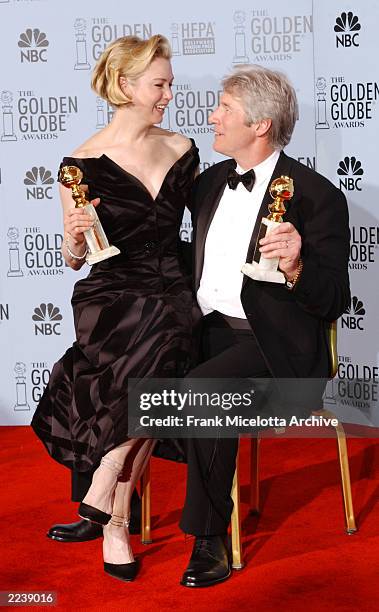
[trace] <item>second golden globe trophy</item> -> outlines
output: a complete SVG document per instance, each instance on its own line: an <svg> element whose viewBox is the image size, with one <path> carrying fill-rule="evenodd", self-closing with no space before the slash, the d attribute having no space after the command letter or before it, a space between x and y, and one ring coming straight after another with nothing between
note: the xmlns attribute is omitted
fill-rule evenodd
<svg viewBox="0 0 379 612"><path fill-rule="evenodd" d="M282 217L286 211L284 203L292 198L294 191L293 180L287 176L280 176L271 183L269 191L274 201L268 206L270 214L262 219L252 263L245 263L242 267L241 271L246 275L255 280L278 283L285 283L286 280L284 274L278 270L279 258L266 258L259 252L259 241L269 233L282 222Z"/></svg>
<svg viewBox="0 0 379 612"><path fill-rule="evenodd" d="M93 221L93 226L84 232L85 238L89 251L86 257L86 262L90 265L104 260L119 254L120 250L116 247L109 244L107 237L101 224L94 206L87 200L84 193L79 187L83 177L82 171L77 166L63 166L60 171L59 176L59 182L64 186L71 189L76 208L81 208L85 207L88 214Z"/></svg>

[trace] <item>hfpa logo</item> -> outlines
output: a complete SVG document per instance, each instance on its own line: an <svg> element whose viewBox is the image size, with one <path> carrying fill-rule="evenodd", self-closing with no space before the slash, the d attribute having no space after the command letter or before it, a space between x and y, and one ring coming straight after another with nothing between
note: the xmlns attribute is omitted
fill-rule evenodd
<svg viewBox="0 0 379 612"><path fill-rule="evenodd" d="M344 314L341 319L341 325L342 329L346 327L351 330L357 329L361 331L365 330L364 329L363 324L363 318L366 313L363 302L357 298L359 297L353 296L351 300L351 304L346 310ZM346 314L348 316L343 316Z"/></svg>
<svg viewBox="0 0 379 612"><path fill-rule="evenodd" d="M339 166L337 170L338 175L345 178L340 178L339 184L339 188L351 191L355 190L362 191L361 183L362 179L361 177L364 173L361 162L357 160L355 156L349 157L346 156L344 159L339 162Z"/></svg>
<svg viewBox="0 0 379 612"><path fill-rule="evenodd" d="M337 49L340 46L347 48L352 46L357 47L359 46L358 38L361 27L357 16L353 15L353 14L350 10L348 13L342 12L340 16L336 18L336 23L334 27L334 31L336 32L336 45Z"/></svg>
<svg viewBox="0 0 379 612"><path fill-rule="evenodd" d="M18 45L21 49L21 63L26 62L34 63L37 62L47 62L46 54L49 43L44 32L42 32L37 28L32 29L28 28L25 32L20 34Z"/></svg>
<svg viewBox="0 0 379 612"><path fill-rule="evenodd" d="M41 334L46 336L57 335L61 335L59 330L60 324L57 322L62 320L62 315L61 315L58 307L56 307L51 303L46 304L41 302L40 306L35 308L32 320L36 322L35 327L35 335Z"/></svg>
<svg viewBox="0 0 379 612"><path fill-rule="evenodd" d="M25 173L24 183L26 186L26 192L27 200L34 199L40 200L43 199L51 199L53 198L51 185L55 183L52 177L52 173L41 165L40 167L33 167Z"/></svg>

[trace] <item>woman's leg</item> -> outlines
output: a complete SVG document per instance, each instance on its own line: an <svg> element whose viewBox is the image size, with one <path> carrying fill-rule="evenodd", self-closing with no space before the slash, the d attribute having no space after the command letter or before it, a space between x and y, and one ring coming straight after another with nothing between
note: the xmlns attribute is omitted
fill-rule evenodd
<svg viewBox="0 0 379 612"><path fill-rule="evenodd" d="M110 521L104 528L104 535L103 550L104 562L114 564L124 564L133 562L134 558L130 544L128 527L130 516L130 502L133 491L149 460L156 441L150 439L146 440L140 439L127 456L122 476L120 476L115 493L112 512L112 517Z"/></svg>
<svg viewBox="0 0 379 612"><path fill-rule="evenodd" d="M130 439L104 455L99 466L94 472L91 485L86 495L83 500L83 503L110 515L112 513L114 493L119 479L122 475L126 459L130 453L135 454L134 449L138 447L143 440L139 439Z"/></svg>

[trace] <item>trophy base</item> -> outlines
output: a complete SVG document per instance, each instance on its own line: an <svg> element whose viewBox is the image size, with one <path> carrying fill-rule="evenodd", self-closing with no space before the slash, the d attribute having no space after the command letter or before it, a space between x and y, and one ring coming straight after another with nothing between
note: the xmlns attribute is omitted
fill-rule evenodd
<svg viewBox="0 0 379 612"><path fill-rule="evenodd" d="M241 271L247 276L254 280L261 281L276 283L284 284L286 279L283 273L277 270L264 270L255 262L250 263L252 264L246 263L242 266Z"/></svg>
<svg viewBox="0 0 379 612"><path fill-rule="evenodd" d="M23 272L21 270L19 271L10 271L7 273L7 277L21 277L23 276Z"/></svg>
<svg viewBox="0 0 379 612"><path fill-rule="evenodd" d="M89 70L91 67L89 63L81 63L83 64L78 63L74 65L74 70Z"/></svg>
<svg viewBox="0 0 379 612"><path fill-rule="evenodd" d="M88 254L86 258L87 265L92 265L99 262L107 259L116 255L120 254L120 250L114 246L109 246L108 248L101 250L97 252Z"/></svg>

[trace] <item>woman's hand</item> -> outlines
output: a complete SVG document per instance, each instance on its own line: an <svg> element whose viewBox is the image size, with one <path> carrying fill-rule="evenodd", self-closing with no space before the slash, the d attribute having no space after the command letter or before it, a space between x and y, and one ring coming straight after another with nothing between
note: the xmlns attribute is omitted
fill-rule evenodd
<svg viewBox="0 0 379 612"><path fill-rule="evenodd" d="M93 220L87 211L85 205L84 207L78 208L73 207L65 210L64 217L64 230L65 234L73 245L80 245L84 244L85 240L84 232L93 226ZM90 202L93 206L97 206L100 202L100 198L96 198ZM84 193L88 190L88 185L81 185L80 188Z"/></svg>
<svg viewBox="0 0 379 612"><path fill-rule="evenodd" d="M61 187L61 195L63 206L64 242L63 240L62 250L65 260L70 267L77 270L85 263L85 256L87 251L84 232L91 228L94 222L86 206L78 208L74 207L71 195L68 190ZM96 198L90 202L93 206L97 206L100 202L100 198ZM84 192L88 191L88 185L81 185L80 189Z"/></svg>

